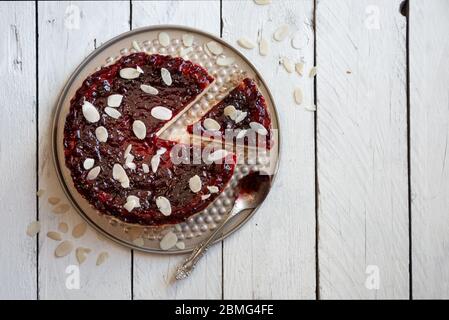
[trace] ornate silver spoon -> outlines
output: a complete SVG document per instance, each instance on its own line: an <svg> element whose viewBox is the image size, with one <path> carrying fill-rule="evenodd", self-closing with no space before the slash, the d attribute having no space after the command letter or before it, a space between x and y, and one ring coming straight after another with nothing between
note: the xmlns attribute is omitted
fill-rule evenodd
<svg viewBox="0 0 449 320"><path fill-rule="evenodd" d="M200 259L214 242L215 239L222 235L222 231L229 221L242 212L249 209L253 209L259 206L265 198L270 189L271 183L271 177L263 172L255 171L242 178L237 185L238 196L232 209L222 223L211 233L209 237L202 242L194 249L189 257L177 268L175 279L180 280L189 276Z"/></svg>

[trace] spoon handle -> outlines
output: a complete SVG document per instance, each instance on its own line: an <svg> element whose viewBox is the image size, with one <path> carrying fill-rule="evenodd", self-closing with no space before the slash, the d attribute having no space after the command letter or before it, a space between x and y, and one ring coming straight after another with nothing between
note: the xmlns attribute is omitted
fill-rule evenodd
<svg viewBox="0 0 449 320"><path fill-rule="evenodd" d="M194 269L197 263L206 252L214 241L216 237L221 231L227 223L235 214L229 214L223 222L211 233L209 237L199 244L193 251L189 257L185 259L185 260L182 264L178 266L175 277L178 280L180 280L188 277Z"/></svg>

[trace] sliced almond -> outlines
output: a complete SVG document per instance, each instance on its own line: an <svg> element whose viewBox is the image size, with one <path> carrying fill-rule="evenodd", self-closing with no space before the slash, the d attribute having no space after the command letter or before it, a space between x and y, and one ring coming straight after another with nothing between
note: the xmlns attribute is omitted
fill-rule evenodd
<svg viewBox="0 0 449 320"><path fill-rule="evenodd" d="M99 142L106 142L108 138L108 133L105 127L103 126L101 126L96 128L95 133L96 137Z"/></svg>
<svg viewBox="0 0 449 320"><path fill-rule="evenodd" d="M136 164L132 162L127 162L129 163L125 163L124 167L125 165L125 167L130 169L132 170L136 170Z"/></svg>
<svg viewBox="0 0 449 320"><path fill-rule="evenodd" d="M269 52L269 43L265 38L261 38L259 42L259 52L261 56L267 56Z"/></svg>
<svg viewBox="0 0 449 320"><path fill-rule="evenodd" d="M83 167L85 170L89 170L90 169L94 166L95 162L94 159L90 158L86 158L83 163Z"/></svg>
<svg viewBox="0 0 449 320"><path fill-rule="evenodd" d="M217 193L219 192L219 188L216 186L207 186L207 190L208 189L210 193Z"/></svg>
<svg viewBox="0 0 449 320"><path fill-rule="evenodd" d="M263 135L267 135L268 133L267 129L261 124L257 122L251 122L250 125L251 129L252 129L258 133L258 134Z"/></svg>
<svg viewBox="0 0 449 320"><path fill-rule="evenodd" d="M212 195L210 194L205 194L207 195L202 195L201 198L202 200L206 200Z"/></svg>
<svg viewBox="0 0 449 320"><path fill-rule="evenodd" d="M161 77L164 83L168 86L170 86L172 83L172 78L170 72L165 68L161 68Z"/></svg>
<svg viewBox="0 0 449 320"><path fill-rule="evenodd" d="M48 203L52 205L55 205L61 201L62 200L58 197L54 197L52 196L48 198Z"/></svg>
<svg viewBox="0 0 449 320"><path fill-rule="evenodd" d="M315 77L317 73L317 69L315 65L314 67L311 68L309 72L309 77L311 78Z"/></svg>
<svg viewBox="0 0 449 320"><path fill-rule="evenodd" d="M235 123L238 123L242 121L246 118L247 114L247 112L243 112L239 110L238 109L234 115L234 119Z"/></svg>
<svg viewBox="0 0 449 320"><path fill-rule="evenodd" d="M77 260L80 266L86 259L87 257L87 254L91 252L91 249L82 247L78 247L77 249L76 247L75 253Z"/></svg>
<svg viewBox="0 0 449 320"><path fill-rule="evenodd" d="M259 5L266 5L271 3L271 0L254 0L255 3Z"/></svg>
<svg viewBox="0 0 449 320"><path fill-rule="evenodd" d="M153 95L156 95L160 92L157 89L150 85L148 85L142 84L140 87L143 92Z"/></svg>
<svg viewBox="0 0 449 320"><path fill-rule="evenodd" d="M63 203L58 205L52 209L52 212L56 214L62 214L68 212L70 209L70 205Z"/></svg>
<svg viewBox="0 0 449 320"><path fill-rule="evenodd" d="M166 148L162 147L156 151L156 154L160 155L164 154L167 150Z"/></svg>
<svg viewBox="0 0 449 320"><path fill-rule="evenodd" d="M63 257L69 254L73 249L73 243L67 240L61 243L56 247L55 252L54 251L56 257Z"/></svg>
<svg viewBox="0 0 449 320"><path fill-rule="evenodd" d="M40 227L41 229L40 222L38 221L32 221L27 227L26 234L31 237L37 236L35 235L40 232Z"/></svg>
<svg viewBox="0 0 449 320"><path fill-rule="evenodd" d="M310 105L312 106L306 106L303 108L307 111L314 112L316 111L316 106L314 105Z"/></svg>
<svg viewBox="0 0 449 320"><path fill-rule="evenodd" d="M298 74L298 75L302 76L303 75L304 63L300 62L301 63L296 63L295 65L295 69Z"/></svg>
<svg viewBox="0 0 449 320"><path fill-rule="evenodd" d="M87 101L84 101L82 108L83 115L88 122L93 123L98 122L100 119L100 115L98 111L93 104Z"/></svg>
<svg viewBox="0 0 449 320"><path fill-rule="evenodd" d="M284 40L287 36L289 32L289 29L288 25L282 25L274 32L273 37L276 41L280 41Z"/></svg>
<svg viewBox="0 0 449 320"><path fill-rule="evenodd" d="M232 105L228 105L228 106L224 108L224 115L230 117L236 112L236 108Z"/></svg>
<svg viewBox="0 0 449 320"><path fill-rule="evenodd" d="M67 233L68 231L68 227L67 223L63 222L61 222L60 224L59 222L58 229L59 231L63 233Z"/></svg>
<svg viewBox="0 0 449 320"><path fill-rule="evenodd" d="M101 252L98 256L96 261L96 265L99 266L105 262L109 257L109 256L108 252Z"/></svg>
<svg viewBox="0 0 449 320"><path fill-rule="evenodd" d="M208 50L209 49L214 55L221 55L219 54L223 53L223 49L221 45L217 42L215 41L211 41L207 43Z"/></svg>
<svg viewBox="0 0 449 320"><path fill-rule="evenodd" d="M220 130L220 125L216 120L209 118L208 118L203 121L203 125L206 130L215 131Z"/></svg>
<svg viewBox="0 0 449 320"><path fill-rule="evenodd" d="M122 187L125 188L129 188L130 182L128 176L125 176L122 181L120 181Z"/></svg>
<svg viewBox="0 0 449 320"><path fill-rule="evenodd" d="M140 73L141 69L140 70L136 68L123 68L125 69L121 69L119 73L121 78L130 80L138 78L142 72L141 71Z"/></svg>
<svg viewBox="0 0 449 320"><path fill-rule="evenodd" d="M62 237L60 233L54 231L51 231L47 232L47 237L53 240L57 241L61 241L62 239Z"/></svg>
<svg viewBox="0 0 449 320"><path fill-rule="evenodd" d="M144 72L141 68L140 66L136 66L136 71L140 73L141 74L145 73Z"/></svg>
<svg viewBox="0 0 449 320"><path fill-rule="evenodd" d="M217 65L222 66L226 66L230 65L235 61L234 58L230 57L225 57L221 56L219 57L218 57L216 61Z"/></svg>
<svg viewBox="0 0 449 320"><path fill-rule="evenodd" d="M120 164L114 164L112 174L113 172L113 178L119 182L120 182L122 187L125 188L129 188L129 182L130 182L125 170L124 169Z"/></svg>
<svg viewBox="0 0 449 320"><path fill-rule="evenodd" d="M172 209L171 211L171 206L170 201L166 198L162 196L160 196L156 198L156 204L161 213L165 216L167 216L171 215Z"/></svg>
<svg viewBox="0 0 449 320"><path fill-rule="evenodd" d="M165 47L169 46L170 42L170 37L168 33L164 32L160 32L158 36L159 43L164 47Z"/></svg>
<svg viewBox="0 0 449 320"><path fill-rule="evenodd" d="M109 96L107 100L107 104L109 107L113 107L116 108L120 106L123 98L124 97L120 94L113 94Z"/></svg>
<svg viewBox="0 0 449 320"><path fill-rule="evenodd" d="M255 46L253 42L252 42L246 38L239 38L237 42L240 46L246 49L253 49Z"/></svg>
<svg viewBox="0 0 449 320"><path fill-rule="evenodd" d="M191 47L193 44L194 36L191 34L183 34L182 37L182 41L184 46L187 47Z"/></svg>
<svg viewBox="0 0 449 320"><path fill-rule="evenodd" d="M151 109L151 115L155 118L159 120L164 120L162 121L170 120L172 117L172 111L169 109L165 107L159 106L157 106Z"/></svg>
<svg viewBox="0 0 449 320"><path fill-rule="evenodd" d="M184 250L185 248L185 243L181 241L179 241L176 243L176 247L181 250Z"/></svg>
<svg viewBox="0 0 449 320"><path fill-rule="evenodd" d="M294 65L289 58L285 57L283 58L282 59L282 63L285 69L288 73L292 73L294 70Z"/></svg>
<svg viewBox="0 0 449 320"><path fill-rule="evenodd" d="M294 97L296 104L300 105L302 103L303 99L303 94L301 88L298 87L294 89Z"/></svg>
<svg viewBox="0 0 449 320"><path fill-rule="evenodd" d="M124 205L124 208L129 212L130 212L135 208L140 207L140 199L136 196L131 195L127 197L127 201Z"/></svg>
<svg viewBox="0 0 449 320"><path fill-rule="evenodd" d="M143 238L142 237L138 237L140 238L137 238L133 240L133 244L139 247L143 247L145 243Z"/></svg>
<svg viewBox="0 0 449 320"><path fill-rule="evenodd" d="M170 231L161 239L160 244L160 248L163 250L168 250L174 246L175 246L178 240L176 234L171 231Z"/></svg>
<svg viewBox="0 0 449 320"><path fill-rule="evenodd" d="M149 167L148 165L144 163L143 165L142 163L142 168L144 173L149 173L150 172Z"/></svg>
<svg viewBox="0 0 449 320"><path fill-rule="evenodd" d="M151 164L152 172L155 173L156 173L157 170L160 163L160 156L161 155L157 154L153 156L151 160Z"/></svg>
<svg viewBox="0 0 449 320"><path fill-rule="evenodd" d="M208 159L209 162L214 162L221 159L225 158L228 154L228 152L227 151L223 149L220 149L213 152L214 153L209 154Z"/></svg>
<svg viewBox="0 0 449 320"><path fill-rule="evenodd" d="M141 140L145 139L146 135L146 127L144 123L140 120L135 120L132 125L133 131L136 137Z"/></svg>
<svg viewBox="0 0 449 320"><path fill-rule="evenodd" d="M124 158L127 158L131 151L132 147L132 146L130 143L125 150L124 153Z"/></svg>
<svg viewBox="0 0 449 320"><path fill-rule="evenodd" d="M87 229L87 225L85 222L81 222L74 227L72 231L72 235L74 238L78 238L82 237L85 233Z"/></svg>
<svg viewBox="0 0 449 320"><path fill-rule="evenodd" d="M88 180L92 180L96 179L99 174L101 170L100 166L97 166L93 168L88 172L86 179Z"/></svg>
<svg viewBox="0 0 449 320"><path fill-rule="evenodd" d="M126 172L120 164L114 164L112 174L114 179L119 181L123 179L123 178L126 174Z"/></svg>
<svg viewBox="0 0 449 320"><path fill-rule="evenodd" d="M128 154L125 158L125 164L132 163L135 157L131 154Z"/></svg>
<svg viewBox="0 0 449 320"><path fill-rule="evenodd" d="M115 119L118 119L121 115L121 114L118 110L114 109L116 108L106 107L104 110L107 115Z"/></svg>
<svg viewBox="0 0 449 320"><path fill-rule="evenodd" d="M202 190L202 183L201 179L197 174L189 179L189 186L192 192L197 193Z"/></svg>

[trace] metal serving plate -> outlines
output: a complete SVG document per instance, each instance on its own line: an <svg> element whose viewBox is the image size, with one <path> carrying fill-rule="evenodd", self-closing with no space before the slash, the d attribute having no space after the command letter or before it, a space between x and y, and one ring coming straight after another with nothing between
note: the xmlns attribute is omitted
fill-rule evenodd
<svg viewBox="0 0 449 320"><path fill-rule="evenodd" d="M160 25L137 29L122 34L105 43L88 56L77 68L67 82L58 100L53 125L53 158L60 183L73 206L88 223L107 237L118 243L140 251L168 254L189 252L206 237L223 219L232 207L235 197L235 188L239 179L254 170L262 170L269 173L274 178L278 167L279 157L279 122L273 99L264 81L253 65L233 47L221 39L202 31L182 26ZM194 35L193 51L183 57L206 68L217 79L205 95L177 120L172 126L162 133L161 138L181 139L185 133L185 126L199 119L216 101L221 100L235 84L232 80L248 76L256 80L261 91L266 99L272 120L272 124L274 145L269 152L259 150L256 159L237 165L231 181L220 196L204 210L189 218L186 222L176 225L169 225L158 227L148 227L125 223L115 218L102 214L91 206L75 189L70 173L64 163L63 132L66 117L69 111L70 101L85 78L103 66L113 63L125 55L135 52L139 49L148 53L179 55L179 50L182 46L182 36L185 32ZM212 40L221 44L224 49L223 55L234 58L234 62L227 66L219 66L216 62L216 57L205 49L205 44ZM179 240L185 242L185 248L181 250L176 247L166 251L160 250L160 239L169 231L175 232ZM257 208L243 213L230 222L219 241L230 235L246 222L256 212ZM159 32L167 32L170 36L170 45L164 49L157 40ZM245 148L238 148L237 154L240 159ZM137 41L138 47L133 45L133 41Z"/></svg>

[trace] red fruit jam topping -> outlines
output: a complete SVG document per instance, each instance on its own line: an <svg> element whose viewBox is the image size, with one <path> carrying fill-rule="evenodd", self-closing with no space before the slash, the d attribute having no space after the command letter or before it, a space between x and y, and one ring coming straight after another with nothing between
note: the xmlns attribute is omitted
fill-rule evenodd
<svg viewBox="0 0 449 320"><path fill-rule="evenodd" d="M209 86L213 79L204 68L182 59L166 56L137 53L123 58L117 62L94 73L85 80L72 99L64 130L65 165L69 168L75 187L88 202L102 213L114 216L126 222L155 226L182 222L192 215L208 206L223 190L232 176L235 164L235 156L230 154L219 163L207 161L192 162L196 152L201 152L205 147L196 148L188 145L177 145L173 142L161 140L155 134L169 119L161 120L152 116L151 109L159 105L170 110L173 118L193 101ZM135 120L143 121L147 135L139 139L132 127ZM133 68L139 73L135 78L127 79L120 76L120 69ZM197 174L201 181L201 190L193 192L189 185L189 180ZM108 97L116 94L121 95L122 99L118 106L108 106ZM156 200L161 197L165 198L170 203L170 213L162 209ZM170 74L172 82L168 84L162 79L161 71L164 67ZM106 141L100 143L97 132L103 126L107 133ZM119 165L126 174L127 182L113 170L114 165ZM157 94L145 93L140 85L150 85L157 90ZM180 151L185 159L180 164L173 160ZM90 110L83 110L86 105L86 101L90 103ZM210 192L209 187L213 185L218 192ZM111 109L117 111L111 117Z"/></svg>
<svg viewBox="0 0 449 320"><path fill-rule="evenodd" d="M211 110L204 115L200 121L188 127L189 133L213 136L221 135L221 138L232 143L236 141L243 141L245 145L249 145L270 148L272 144L270 131L271 127L271 119L267 107L265 99L258 89L255 81L249 78L246 78L236 87L221 101L211 108ZM205 127L205 119L213 119L221 126L218 131L208 131ZM236 112L227 115L225 109L230 106L234 106ZM245 130L246 134L238 137L238 133ZM259 131L255 131L258 127Z"/></svg>

